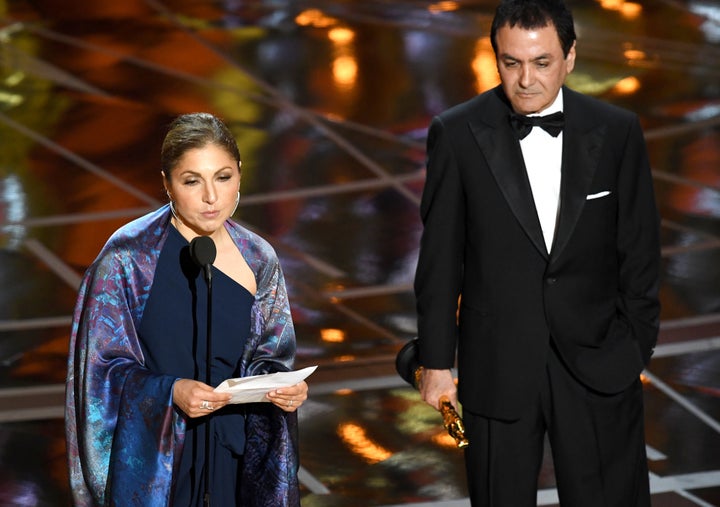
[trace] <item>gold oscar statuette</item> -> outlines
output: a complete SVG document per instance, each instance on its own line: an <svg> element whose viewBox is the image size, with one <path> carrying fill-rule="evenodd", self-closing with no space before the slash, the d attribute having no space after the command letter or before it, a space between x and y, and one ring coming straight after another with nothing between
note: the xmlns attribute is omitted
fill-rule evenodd
<svg viewBox="0 0 720 507"><path fill-rule="evenodd" d="M396 369L401 377L416 389L420 389L420 383L423 367L419 365L417 357L417 339L412 339L398 352L396 359ZM469 442L465 435L465 429L461 418L455 408L447 397L440 398L440 405L439 409L443 419L443 425L447 432L455 441L458 448L464 448L468 446Z"/></svg>
<svg viewBox="0 0 720 507"><path fill-rule="evenodd" d="M440 398L440 410L443 420L443 425L447 432L455 441L458 448L464 448L468 446L469 442L465 436L465 431L462 419L450 401L447 397ZM422 371L422 367L417 367L414 373L414 386L419 389Z"/></svg>

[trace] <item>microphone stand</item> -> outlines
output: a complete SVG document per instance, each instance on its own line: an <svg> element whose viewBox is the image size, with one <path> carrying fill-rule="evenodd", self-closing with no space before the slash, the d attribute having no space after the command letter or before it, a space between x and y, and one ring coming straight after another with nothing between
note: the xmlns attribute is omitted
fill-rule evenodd
<svg viewBox="0 0 720 507"><path fill-rule="evenodd" d="M211 374L212 366L212 266L217 253L216 247L211 237L207 236L197 236L190 242L189 253L195 264L203 270L207 286L206 347L206 374L205 381L208 386L212 386L212 378ZM212 411L207 416L205 427L205 463L204 474L205 490L203 501L205 507L210 507L210 494L211 490L210 481L211 455Z"/></svg>
<svg viewBox="0 0 720 507"><path fill-rule="evenodd" d="M211 370L212 350L212 283L211 264L206 264L203 266L208 290L207 296L206 349L206 384L212 386ZM204 507L210 507L211 503L210 498L211 494L210 479L210 469L211 465L210 454L211 451L210 438L212 426L212 412L207 417L205 432L205 459L204 480L205 484Z"/></svg>

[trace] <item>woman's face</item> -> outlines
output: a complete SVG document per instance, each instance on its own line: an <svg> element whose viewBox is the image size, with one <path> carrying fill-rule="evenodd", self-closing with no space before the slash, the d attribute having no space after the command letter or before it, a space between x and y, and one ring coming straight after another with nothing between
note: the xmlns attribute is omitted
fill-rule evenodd
<svg viewBox="0 0 720 507"><path fill-rule="evenodd" d="M211 235L219 230L235 209L240 183L240 170L238 162L221 147L213 143L200 148L188 150L173 168L170 175L163 174L163 181L170 198L174 203L176 212L180 221L198 235Z"/></svg>

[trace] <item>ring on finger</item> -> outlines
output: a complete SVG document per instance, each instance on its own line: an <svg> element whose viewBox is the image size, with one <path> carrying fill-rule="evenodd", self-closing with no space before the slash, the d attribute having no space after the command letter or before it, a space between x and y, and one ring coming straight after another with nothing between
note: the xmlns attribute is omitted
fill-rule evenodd
<svg viewBox="0 0 720 507"><path fill-rule="evenodd" d="M213 408L207 400L202 400L201 405L200 403L200 408L203 409L212 411L213 409Z"/></svg>
<svg viewBox="0 0 720 507"><path fill-rule="evenodd" d="M291 400L288 401L288 407L292 407L294 402L295 401L291 399Z"/></svg>

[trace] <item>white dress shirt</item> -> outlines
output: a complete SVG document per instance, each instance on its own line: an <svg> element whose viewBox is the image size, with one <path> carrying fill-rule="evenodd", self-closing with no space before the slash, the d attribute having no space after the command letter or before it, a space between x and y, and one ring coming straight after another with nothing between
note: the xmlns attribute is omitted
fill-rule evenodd
<svg viewBox="0 0 720 507"><path fill-rule="evenodd" d="M548 252L551 250L560 202L561 168L563 135L562 131L556 138L552 136L540 127L536 126L520 143L525 164L537 212ZM528 116L544 116L563 110L563 98L561 88L555 101L545 110L540 113Z"/></svg>

